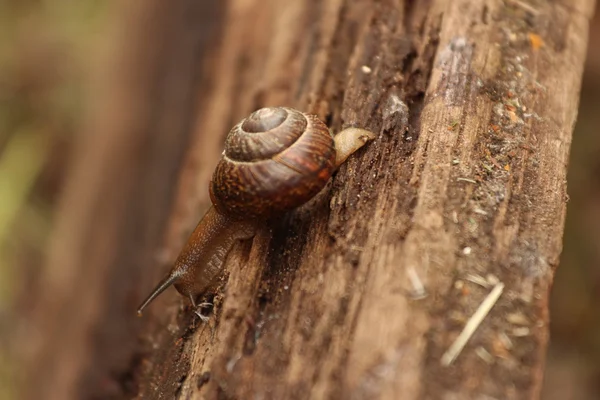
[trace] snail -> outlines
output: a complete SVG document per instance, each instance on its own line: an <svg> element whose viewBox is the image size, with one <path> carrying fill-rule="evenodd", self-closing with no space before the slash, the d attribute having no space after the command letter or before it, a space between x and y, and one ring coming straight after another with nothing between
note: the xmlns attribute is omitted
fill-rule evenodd
<svg viewBox="0 0 600 400"><path fill-rule="evenodd" d="M138 309L139 316L146 306L172 284L182 296L189 298L194 309L201 307L208 303L196 304L196 298L208 290L219 275L228 253L236 241L251 238L264 221L293 209L307 202L323 189L335 170L352 154L375 136L372 132L357 128L348 128L333 136L326 125L316 117L290 108L261 108L236 125L228 134L223 154L215 169L209 188L212 205L200 221L179 255L170 271L143 302Z"/></svg>

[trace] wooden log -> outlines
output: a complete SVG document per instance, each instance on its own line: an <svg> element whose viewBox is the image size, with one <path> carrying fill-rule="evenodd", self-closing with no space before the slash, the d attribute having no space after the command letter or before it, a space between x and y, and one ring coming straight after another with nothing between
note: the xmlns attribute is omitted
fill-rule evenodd
<svg viewBox="0 0 600 400"><path fill-rule="evenodd" d="M60 366L71 366L67 378L59 367L48 377L61 377L58 396L76 393L136 394L140 398L217 398L322 399L539 398L548 333L548 291L559 260L566 203L566 169L578 98L593 0L558 1L488 0L381 1L297 0L285 1L229 0L219 21L220 38L204 50L203 83L196 92L199 104L184 163L179 166L175 150L158 165L133 161L130 168L138 168L135 179L111 178L134 192L118 201L119 212L108 222L71 218L56 235L55 252L70 250L67 265L91 264L100 282L88 282L61 303L77 316L64 339L79 345L51 359ZM285 104L318 115L335 130L355 125L375 131L379 137L344 163L328 187L312 201L233 249L209 324L198 322L184 300L171 291L150 308L142 322L125 319L161 276L208 205L208 182L228 129L254 109ZM79 205L87 215L96 215L105 203L95 198ZM468 321L490 294L489 307L477 324ZM98 197L115 183L97 178ZM156 156L168 129L155 131ZM187 140L181 128L177 139L168 140L177 150ZM167 128L183 116L175 113L163 120ZM77 168L93 168L92 161L83 159ZM77 196L78 187L70 186L65 197ZM474 328L471 336L460 335L466 325ZM160 187L162 202L151 201ZM53 355L49 342L39 346ZM110 235L125 230L119 241ZM464 348L452 343L464 337ZM167 200L174 189L172 209ZM164 263L151 262L159 254Z"/></svg>

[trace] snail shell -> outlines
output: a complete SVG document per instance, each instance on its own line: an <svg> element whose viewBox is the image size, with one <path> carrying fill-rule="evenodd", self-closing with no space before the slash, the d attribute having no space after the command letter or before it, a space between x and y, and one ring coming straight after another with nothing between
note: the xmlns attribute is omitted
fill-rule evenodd
<svg viewBox="0 0 600 400"><path fill-rule="evenodd" d="M336 154L333 137L325 124L315 117L290 108L264 108L256 111L236 125L228 134L223 155L215 170L210 187L210 192L213 203L219 212L246 218L267 217L285 212L303 204L312 198L325 186L335 169Z"/></svg>

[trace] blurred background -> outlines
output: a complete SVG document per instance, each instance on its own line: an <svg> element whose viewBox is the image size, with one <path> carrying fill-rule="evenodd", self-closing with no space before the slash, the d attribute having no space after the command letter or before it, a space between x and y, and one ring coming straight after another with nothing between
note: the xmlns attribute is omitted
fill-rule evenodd
<svg viewBox="0 0 600 400"><path fill-rule="evenodd" d="M114 23L108 12L111 2L94 0L62 1L23 0L0 2L0 400L16 397L14 382L19 376L19 362L28 349L11 346L11 338L25 326L24 313L37 299L29 289L36 286L53 221L53 214L68 163L82 122L86 100L90 94L89 82L96 71L94 62L104 53L108 40L109 24ZM551 343L548 355L543 399L600 399L600 269L600 137L597 133L600 122L600 16L598 12L591 27L589 53L583 83L579 116L573 140L568 184L570 198L561 264L555 278L551 303Z"/></svg>
<svg viewBox="0 0 600 400"><path fill-rule="evenodd" d="M598 7L590 28L587 60L583 79L578 118L572 143L568 176L568 193L570 197L568 207L561 264L556 272L552 291L550 315L551 323L551 343L548 355L543 399L600 399L600 134L600 14Z"/></svg>
<svg viewBox="0 0 600 400"><path fill-rule="evenodd" d="M103 44L103 34L107 29L106 7L109 2L90 0L75 1L0 1L0 399L16 398L15 390L20 366L18 360L22 360L28 348L11 346L11 341L26 328L25 313L36 301L36 295L27 289L34 287L43 265L44 252L52 226L54 212L73 144L77 140L82 117L86 82L90 81L89 71Z"/></svg>

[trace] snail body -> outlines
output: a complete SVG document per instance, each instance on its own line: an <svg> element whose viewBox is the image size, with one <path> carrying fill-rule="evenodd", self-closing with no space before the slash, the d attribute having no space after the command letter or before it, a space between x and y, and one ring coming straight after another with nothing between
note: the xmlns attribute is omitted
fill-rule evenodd
<svg viewBox="0 0 600 400"><path fill-rule="evenodd" d="M260 225L266 220L291 210L307 202L323 189L335 170L349 156L374 137L374 133L358 128L347 128L333 137L326 125L315 116L304 114L292 108L261 108L236 125L228 134L223 155L216 167L209 188L212 206L200 221L179 255L171 271L160 282L138 309L138 315L156 297L172 284L182 296L188 297L194 306L196 297L205 292L219 275L229 251L237 240L252 238Z"/></svg>

